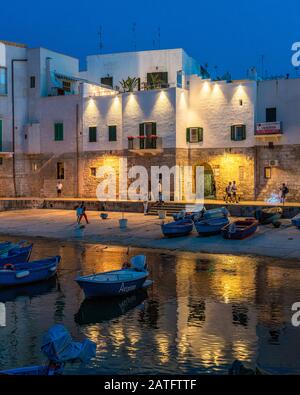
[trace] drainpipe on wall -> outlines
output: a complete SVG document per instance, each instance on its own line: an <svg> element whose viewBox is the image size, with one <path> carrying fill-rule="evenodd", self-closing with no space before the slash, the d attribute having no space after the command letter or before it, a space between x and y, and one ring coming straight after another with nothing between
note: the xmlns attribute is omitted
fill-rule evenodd
<svg viewBox="0 0 300 395"><path fill-rule="evenodd" d="M16 178L16 171L15 150L15 110L14 89L14 63L17 62L25 62L28 60L26 59L12 59L11 62L11 79L12 99L12 141L13 161L13 180L14 192L14 196L17 197Z"/></svg>
<svg viewBox="0 0 300 395"><path fill-rule="evenodd" d="M79 104L76 104L76 197L79 197Z"/></svg>

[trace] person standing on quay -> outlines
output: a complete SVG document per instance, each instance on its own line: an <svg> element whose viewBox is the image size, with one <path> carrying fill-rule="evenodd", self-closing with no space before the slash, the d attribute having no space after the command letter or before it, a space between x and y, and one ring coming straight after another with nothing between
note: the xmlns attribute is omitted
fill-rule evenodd
<svg viewBox="0 0 300 395"><path fill-rule="evenodd" d="M236 181L233 181L232 188L232 200L234 203L238 203L237 194L237 188Z"/></svg>
<svg viewBox="0 0 300 395"><path fill-rule="evenodd" d="M283 205L284 204L286 200L286 196L289 192L289 190L285 183L283 183L281 188L280 189L280 201Z"/></svg>
<svg viewBox="0 0 300 395"><path fill-rule="evenodd" d="M229 200L231 203L232 201L232 182L228 182L230 183L227 185L225 193L226 193L225 200L227 204Z"/></svg>
<svg viewBox="0 0 300 395"><path fill-rule="evenodd" d="M82 219L83 217L88 225L89 223L86 213L86 208L84 204L84 202L82 202L80 206L81 211L81 215L79 219L79 222L78 223L80 224Z"/></svg>
<svg viewBox="0 0 300 395"><path fill-rule="evenodd" d="M61 181L58 181L57 185L56 186L57 193L57 197L61 197L62 189L63 189L63 185Z"/></svg>

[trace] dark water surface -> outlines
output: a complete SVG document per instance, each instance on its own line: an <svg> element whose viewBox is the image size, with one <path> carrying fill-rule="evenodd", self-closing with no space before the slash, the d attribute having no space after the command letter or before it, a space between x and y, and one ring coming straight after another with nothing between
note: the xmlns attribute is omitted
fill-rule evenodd
<svg viewBox="0 0 300 395"><path fill-rule="evenodd" d="M44 359L40 352L41 339L44 332L55 323L63 323L76 339L89 338L97 343L97 356L86 366L79 364L68 365L64 374L94 374L215 373L226 374L230 364L237 359L268 368L272 367L280 372L300 373L300 329L291 325L291 305L300 299L300 263L266 258L240 257L225 255L200 255L185 253L169 254L152 250L142 251L147 255L150 271L154 284L146 293L140 292L121 299L104 302L100 300L84 301L83 293L73 280L80 269L86 274L96 271L118 269L127 258L127 249L123 247L107 247L100 245L85 245L43 240L34 240L33 259L59 254L63 257L57 279L33 286L0 291L0 302L5 303L6 317L6 327L0 327L0 369L5 369L41 363ZM141 249L130 248L129 256L141 253Z"/></svg>

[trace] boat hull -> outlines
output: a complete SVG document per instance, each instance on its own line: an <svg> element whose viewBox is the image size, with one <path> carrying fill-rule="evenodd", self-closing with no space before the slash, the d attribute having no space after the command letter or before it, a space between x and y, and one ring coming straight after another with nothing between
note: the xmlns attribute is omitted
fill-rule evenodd
<svg viewBox="0 0 300 395"><path fill-rule="evenodd" d="M223 227L227 225L229 222L228 218L221 219L217 218L216 219L206 220L201 220L197 222L195 222L195 227L199 235L204 236L216 235L220 233Z"/></svg>
<svg viewBox="0 0 300 395"><path fill-rule="evenodd" d="M224 239L241 240L242 240L250 236L255 233L258 227L258 221L254 219L250 219L246 220L236 221L231 224L226 225L221 231L221 233ZM231 231L231 226L233 225L237 226L236 227L235 233Z"/></svg>
<svg viewBox="0 0 300 395"><path fill-rule="evenodd" d="M101 297L119 296L128 294L137 290L141 289L146 280L148 273L144 276L130 281L123 281L112 283L111 282L107 283L103 282L104 283L98 283L78 278L77 277L76 281L83 290L85 294L86 298Z"/></svg>
<svg viewBox="0 0 300 395"><path fill-rule="evenodd" d="M292 219L291 221L293 225L297 227L298 228L300 228L300 214L299 214L293 218Z"/></svg>
<svg viewBox="0 0 300 395"><path fill-rule="evenodd" d="M258 220L260 224L265 225L267 225L276 222L280 219L281 219L283 211L280 207L272 207L274 208L260 209L256 210L254 213L254 217Z"/></svg>
<svg viewBox="0 0 300 395"><path fill-rule="evenodd" d="M58 256L56 257L47 259L28 263L15 264L13 269L0 269L0 288L8 287L12 287L20 285L29 284L47 280L51 278L56 275L57 269L59 263L61 258Z"/></svg>
<svg viewBox="0 0 300 395"><path fill-rule="evenodd" d="M192 220L188 219L189 220L181 220L166 224L162 224L161 227L163 235L170 238L173 237L180 237L189 235L192 232L194 224Z"/></svg>

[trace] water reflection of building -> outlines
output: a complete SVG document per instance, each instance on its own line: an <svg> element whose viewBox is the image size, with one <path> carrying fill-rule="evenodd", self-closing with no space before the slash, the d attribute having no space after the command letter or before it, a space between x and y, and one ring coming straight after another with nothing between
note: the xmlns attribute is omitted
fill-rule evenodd
<svg viewBox="0 0 300 395"><path fill-rule="evenodd" d="M199 255L183 253L171 255L147 251L153 287L148 290L148 299L135 300L131 297L120 302L120 306L113 306L104 314L99 314L99 309L104 309L101 305L89 308L89 316L84 323L73 319L83 302L82 292L73 280L78 270L82 269L86 272L110 270L119 268L122 262L128 259L126 248L97 246L77 247L67 245L54 247L42 242L35 251L40 255L42 245L44 254L60 253L63 257L63 264L59 279L59 289L36 297L19 299L6 303L7 327L0 328L0 368L4 360L9 367L41 361L40 340L42 333L55 322L63 322L77 339L86 335L98 344L98 352L92 368L101 373L208 372L226 372L229 364L235 359L259 363L263 366L297 366L299 358L298 328L292 328L290 324L290 306L300 298L300 291L297 286L300 273L296 266L285 262L271 262L266 259L212 255ZM130 256L141 251L129 249ZM84 306L83 312L88 312Z"/></svg>

